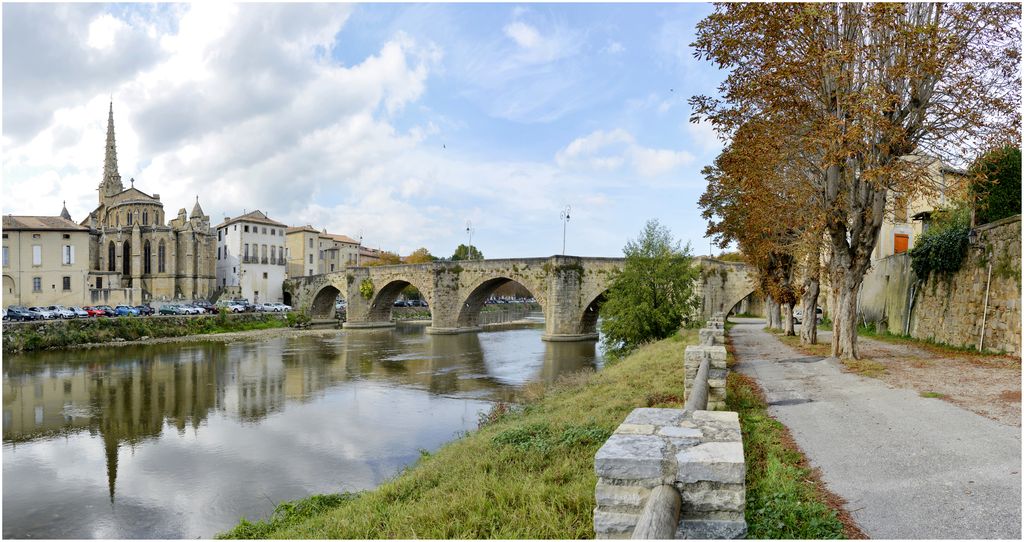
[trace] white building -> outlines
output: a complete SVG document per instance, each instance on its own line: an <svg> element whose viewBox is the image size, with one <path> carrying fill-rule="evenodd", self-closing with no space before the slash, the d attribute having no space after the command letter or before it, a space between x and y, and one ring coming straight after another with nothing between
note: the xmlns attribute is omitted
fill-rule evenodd
<svg viewBox="0 0 1024 542"><path fill-rule="evenodd" d="M217 226L217 287L223 290L222 298L240 296L254 303L283 301L282 286L286 277L287 259L285 224L270 219L263 213L257 210L241 216L227 219Z"/></svg>

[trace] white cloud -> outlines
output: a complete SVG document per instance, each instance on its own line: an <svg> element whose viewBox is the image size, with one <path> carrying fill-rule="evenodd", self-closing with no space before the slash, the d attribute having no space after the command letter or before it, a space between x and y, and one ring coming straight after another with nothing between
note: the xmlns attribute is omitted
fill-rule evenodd
<svg viewBox="0 0 1024 542"><path fill-rule="evenodd" d="M86 43L91 47L98 49L108 49L113 46L117 35L127 29L127 25L120 20L108 14L104 14L94 19L89 25L88 36Z"/></svg>
<svg viewBox="0 0 1024 542"><path fill-rule="evenodd" d="M541 41L540 33L533 27L520 21L516 21L508 24L504 28L504 33L516 42L520 47L527 48L531 48L537 46Z"/></svg>
<svg viewBox="0 0 1024 542"><path fill-rule="evenodd" d="M609 40L608 44L600 51L613 55L617 55L623 53L625 50L625 48L619 41Z"/></svg>
<svg viewBox="0 0 1024 542"><path fill-rule="evenodd" d="M685 151L676 151L668 149L656 149L644 147L638 144L630 133L621 128L609 131L599 130L573 141L563 149L556 153L555 160L558 165L565 168L579 168L597 171L611 171L619 169L628 163L632 171L643 177L654 177L670 172L678 167L691 164L694 159L693 155Z"/></svg>
<svg viewBox="0 0 1024 542"><path fill-rule="evenodd" d="M721 151L724 145L711 123L702 121L698 123L686 123L686 130L693 145L694 146L701 149L704 153L714 155Z"/></svg>

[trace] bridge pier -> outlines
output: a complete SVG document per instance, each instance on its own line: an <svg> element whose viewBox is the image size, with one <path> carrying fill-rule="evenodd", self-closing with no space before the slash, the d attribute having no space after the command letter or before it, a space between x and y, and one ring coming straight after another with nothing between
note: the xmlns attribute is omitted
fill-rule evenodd
<svg viewBox="0 0 1024 542"><path fill-rule="evenodd" d="M343 329L370 329L391 328L396 327L396 323L393 321L386 321L375 322L371 321L369 322L345 322L342 326Z"/></svg>
<svg viewBox="0 0 1024 542"><path fill-rule="evenodd" d="M546 333L541 336L542 340L550 342L571 342L594 341L598 340L599 336L598 333L565 334L548 334Z"/></svg>
<svg viewBox="0 0 1024 542"><path fill-rule="evenodd" d="M437 335L455 335L457 334L479 332L483 329L479 326L467 327L437 327L432 325L427 327L424 331L428 334Z"/></svg>

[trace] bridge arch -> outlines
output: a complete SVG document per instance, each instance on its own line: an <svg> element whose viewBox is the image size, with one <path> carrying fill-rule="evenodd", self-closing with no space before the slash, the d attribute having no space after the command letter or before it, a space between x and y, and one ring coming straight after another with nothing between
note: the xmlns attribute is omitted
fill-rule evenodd
<svg viewBox="0 0 1024 542"><path fill-rule="evenodd" d="M597 325L600 309L607 298L608 289L606 288L591 299L584 309L579 323L580 334L587 335L598 335Z"/></svg>
<svg viewBox="0 0 1024 542"><path fill-rule="evenodd" d="M499 276L481 280L471 287L467 289L469 293L460 301L457 319L457 326L461 329L469 329L479 327L479 316L486 302L498 288L510 283L515 283L526 289L541 307L542 312L546 314L544 300L538 293L539 289L530 285L530 281L518 280L505 276Z"/></svg>
<svg viewBox="0 0 1024 542"><path fill-rule="evenodd" d="M423 287L420 282L410 277L396 277L390 279L382 285L376 285L376 290L370 302L368 317L373 321L391 321L393 304L408 286L412 286L419 290L423 299L427 300L429 306L433 306L432 290Z"/></svg>
<svg viewBox="0 0 1024 542"><path fill-rule="evenodd" d="M314 294L310 307L310 316L314 319L331 319L335 317L335 302L338 296L341 292L337 287L332 284L326 284Z"/></svg>

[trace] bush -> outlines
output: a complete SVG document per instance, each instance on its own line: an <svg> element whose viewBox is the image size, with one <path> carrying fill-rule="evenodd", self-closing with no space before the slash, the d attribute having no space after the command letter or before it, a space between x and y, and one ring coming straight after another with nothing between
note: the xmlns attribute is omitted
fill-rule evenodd
<svg viewBox="0 0 1024 542"><path fill-rule="evenodd" d="M982 156L972 166L970 172L984 176L982 180L973 184L970 190L976 199L976 224L983 224L992 222L1021 213L1021 149L1008 145L989 152Z"/></svg>
<svg viewBox="0 0 1024 542"><path fill-rule="evenodd" d="M968 210L964 207L937 211L933 214L933 224L929 230L923 234L910 252L912 270L920 280L926 280L931 273L952 274L959 270L967 252L970 227Z"/></svg>

